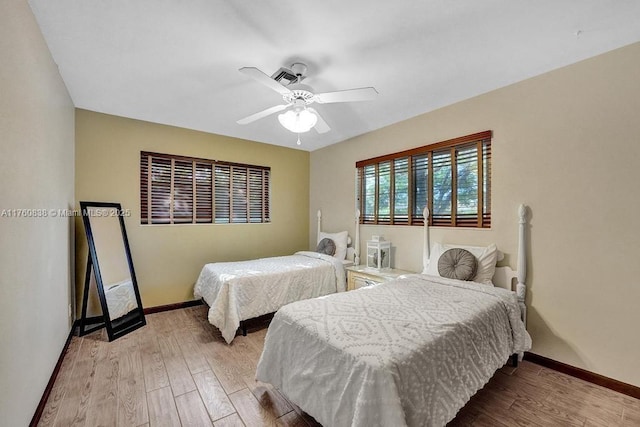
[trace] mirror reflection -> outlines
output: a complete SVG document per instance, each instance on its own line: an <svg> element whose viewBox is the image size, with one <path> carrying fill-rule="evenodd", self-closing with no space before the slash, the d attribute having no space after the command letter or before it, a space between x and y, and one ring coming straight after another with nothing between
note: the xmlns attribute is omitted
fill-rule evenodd
<svg viewBox="0 0 640 427"><path fill-rule="evenodd" d="M102 209L93 207L88 209L88 213L97 257L99 261L102 282L110 319L113 320L121 317L136 309L137 305L123 241L121 234L119 221L116 209Z"/></svg>
<svg viewBox="0 0 640 427"><path fill-rule="evenodd" d="M110 341L146 324L136 280L120 204L99 202L80 202L83 216L83 221L89 247L89 254L85 284L80 334L88 333L101 327L106 327ZM84 325L87 321L86 310L91 275L94 275L103 315L103 324L84 332Z"/></svg>

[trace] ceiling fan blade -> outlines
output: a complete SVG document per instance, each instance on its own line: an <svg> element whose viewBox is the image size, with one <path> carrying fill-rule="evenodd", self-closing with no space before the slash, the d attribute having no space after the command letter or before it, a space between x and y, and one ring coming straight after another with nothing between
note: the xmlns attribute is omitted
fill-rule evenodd
<svg viewBox="0 0 640 427"><path fill-rule="evenodd" d="M277 105L264 110L246 117L237 121L237 123L242 125L251 123L257 120L268 116L275 113L283 110L287 108L290 104L285 104L281 105Z"/></svg>
<svg viewBox="0 0 640 427"><path fill-rule="evenodd" d="M260 83L283 95L291 94L290 90L267 75L258 69L254 67L244 67L239 69L240 72L254 79Z"/></svg>
<svg viewBox="0 0 640 427"><path fill-rule="evenodd" d="M322 117L315 109L308 107L307 108L308 110L313 113L317 116L317 121L314 127L316 131L320 134L322 134L330 131L331 130L327 123L326 122Z"/></svg>
<svg viewBox="0 0 640 427"><path fill-rule="evenodd" d="M371 87L365 87L367 88L362 88L316 94L315 97L316 102L321 103L329 103L348 102L374 100L378 94L375 88Z"/></svg>

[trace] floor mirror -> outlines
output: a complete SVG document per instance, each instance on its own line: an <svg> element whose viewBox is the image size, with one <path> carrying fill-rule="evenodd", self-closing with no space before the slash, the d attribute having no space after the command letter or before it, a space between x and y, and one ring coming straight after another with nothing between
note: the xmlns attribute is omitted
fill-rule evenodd
<svg viewBox="0 0 640 427"><path fill-rule="evenodd" d="M88 255L79 332L81 336L105 327L110 342L146 324L123 217L123 211L120 203L93 202L80 201L80 205L84 227L88 245ZM91 283L95 283L102 315L88 317L87 312Z"/></svg>

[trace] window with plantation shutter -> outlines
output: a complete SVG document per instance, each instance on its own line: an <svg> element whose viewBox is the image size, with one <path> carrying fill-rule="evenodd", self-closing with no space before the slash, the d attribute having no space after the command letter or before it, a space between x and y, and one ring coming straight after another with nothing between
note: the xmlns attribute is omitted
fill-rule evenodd
<svg viewBox="0 0 640 427"><path fill-rule="evenodd" d="M258 223L270 222L269 196L270 192L270 168L266 167L233 163L150 152L141 152L140 165L141 224Z"/></svg>
<svg viewBox="0 0 640 427"><path fill-rule="evenodd" d="M491 130L396 153L357 162L357 198L363 224L424 225L423 210L427 206L430 212L429 225L460 227L491 227L490 199L491 187Z"/></svg>

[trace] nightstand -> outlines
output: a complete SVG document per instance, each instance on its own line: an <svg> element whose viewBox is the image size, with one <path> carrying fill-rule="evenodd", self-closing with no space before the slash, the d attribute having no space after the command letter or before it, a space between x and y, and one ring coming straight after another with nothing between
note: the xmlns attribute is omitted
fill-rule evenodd
<svg viewBox="0 0 640 427"><path fill-rule="evenodd" d="M379 270L368 268L364 265L355 266L347 267L347 291L358 289L364 287L382 283L395 279L402 275L411 274L416 274L414 272L396 269L385 269Z"/></svg>

